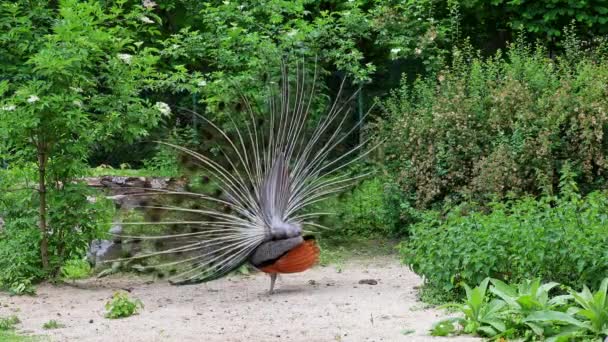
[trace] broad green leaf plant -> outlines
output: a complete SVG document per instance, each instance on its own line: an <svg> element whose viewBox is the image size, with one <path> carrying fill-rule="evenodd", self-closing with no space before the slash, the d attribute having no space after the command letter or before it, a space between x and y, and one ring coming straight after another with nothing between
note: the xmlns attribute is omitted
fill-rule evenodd
<svg viewBox="0 0 608 342"><path fill-rule="evenodd" d="M608 278L603 280L598 290L594 294L586 286L579 292L561 286L555 282L541 283L540 279L528 280L516 285L509 285L499 280L486 278L476 287L472 289L464 283L466 298L463 304L450 304L443 306L457 308L462 316L442 320L433 326L431 334L439 336L453 335L462 333L488 337L492 339L507 338L515 338L523 340L570 341L574 340L601 341L608 337ZM551 295L550 292L556 292L559 288L563 294L567 290L568 294ZM455 324L459 325L460 329Z"/></svg>

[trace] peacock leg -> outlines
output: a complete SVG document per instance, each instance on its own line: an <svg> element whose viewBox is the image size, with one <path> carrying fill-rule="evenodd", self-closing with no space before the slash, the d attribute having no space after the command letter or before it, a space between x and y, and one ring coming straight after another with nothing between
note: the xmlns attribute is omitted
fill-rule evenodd
<svg viewBox="0 0 608 342"><path fill-rule="evenodd" d="M276 281L277 275L277 273L271 273L270 276L271 281L270 286L269 295L273 294L274 290L274 286Z"/></svg>

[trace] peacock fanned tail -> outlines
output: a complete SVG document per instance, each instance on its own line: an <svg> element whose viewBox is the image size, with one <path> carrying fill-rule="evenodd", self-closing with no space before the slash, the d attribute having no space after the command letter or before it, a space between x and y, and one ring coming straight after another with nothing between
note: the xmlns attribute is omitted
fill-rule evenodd
<svg viewBox="0 0 608 342"><path fill-rule="evenodd" d="M171 240L171 247L122 259L130 261L173 254L174 259L153 267L174 267L180 269L169 280L174 284L191 284L213 280L226 275L248 262L260 268L269 270L268 261L291 252L289 262L273 265L277 272L303 270L316 260L312 253L319 248L310 240L304 241L303 235L327 228L314 221L326 212L309 212L311 206L351 186L368 173L352 176L342 171L350 165L364 157L373 149L366 138L336 155L335 150L359 129L367 114L354 123L350 122L351 104L357 92L344 99L345 79L341 83L336 98L320 118L313 118L311 114L317 92L316 86L318 76L316 65L312 72L297 62L295 80L290 80L287 67L283 65L279 84L269 82L265 116L260 114L244 95L241 96L246 120L239 125L233 120L230 129L232 137L223 128L203 116L196 114L203 124L215 131L225 144L213 153L204 153L169 142L161 142L193 160L196 167L219 188L220 192L212 195L195 191L157 190L160 195L186 197L198 204L194 207L175 205L141 205L143 209L169 212L189 219L183 219L128 223L134 225L167 225L177 231L162 235L122 236L144 240ZM266 118L265 124L258 121L260 117Z"/></svg>

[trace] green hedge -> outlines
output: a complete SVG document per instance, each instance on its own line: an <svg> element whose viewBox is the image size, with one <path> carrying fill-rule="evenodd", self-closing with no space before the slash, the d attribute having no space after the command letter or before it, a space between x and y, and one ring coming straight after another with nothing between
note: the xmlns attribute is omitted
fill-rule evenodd
<svg viewBox="0 0 608 342"><path fill-rule="evenodd" d="M544 190L554 191L557 186L560 170L565 161L570 161L579 176L578 181L585 193L599 189L608 177L608 141L605 134L608 128L608 66L603 42L593 51L583 49L575 36L570 35L563 43L567 46L567 54L551 60L543 47L531 48L522 42L512 45L505 54L499 53L489 58L480 57L470 49L455 50L453 63L434 76L419 79L412 84L405 81L383 104L386 117L380 124L380 136L387 140L384 147L385 163L404 192L413 194L418 206L428 207L446 200L462 201L467 199L488 202L494 194L504 199L510 192L520 195L540 193Z"/></svg>
<svg viewBox="0 0 608 342"><path fill-rule="evenodd" d="M437 212L428 212L424 220L412 226L410 239L401 244L401 254L405 262L417 273L423 276L430 287L445 293L453 291L459 282L472 284L478 283L488 276L510 282L518 282L528 279L539 277L546 281L554 281L574 287L585 285L596 287L608 271L608 192L594 192L582 198L574 191L574 185L565 183L560 197L546 196L538 200L527 197L523 199L492 203L488 212L471 209L471 205L463 205L450 211L443 217Z"/></svg>
<svg viewBox="0 0 608 342"><path fill-rule="evenodd" d="M400 205L406 205L398 194L393 193L394 190L386 180L378 177L365 180L351 190L323 201L308 210L312 212L332 213L320 217L319 223L331 230L321 230L324 237L332 239L348 239L352 237L362 237L366 238L381 237L395 237L405 235L407 226L406 222L407 218L402 216Z"/></svg>

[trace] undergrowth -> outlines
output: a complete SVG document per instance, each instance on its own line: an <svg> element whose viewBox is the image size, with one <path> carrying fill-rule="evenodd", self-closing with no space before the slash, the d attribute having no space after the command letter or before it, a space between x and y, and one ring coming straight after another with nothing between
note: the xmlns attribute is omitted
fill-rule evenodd
<svg viewBox="0 0 608 342"><path fill-rule="evenodd" d="M410 239L401 243L400 250L404 262L425 278L425 285L435 298L463 294L456 286L460 283L480 283L486 276L514 283L539 276L546 281L555 281L566 285L581 288L584 284L596 289L608 271L608 256L605 252L605 247L608 242L606 227L608 220L608 192L595 192L583 197L578 192L576 184L568 171L562 175L559 196L545 196L539 199L529 197L502 202L492 202L487 209L468 203L451 209L445 214L438 212L427 212L423 221L412 226Z"/></svg>
<svg viewBox="0 0 608 342"><path fill-rule="evenodd" d="M601 341L608 336L608 278L604 279L596 292L592 293L585 285L580 292L554 282L542 283L540 279L526 280L514 285L510 285L497 279L485 278L476 288L471 288L465 283L461 284L466 294L465 299L458 303L451 303L444 306L456 309L461 315L457 317L449 318L436 323L431 330L431 335L440 336L470 334L489 338L493 340L513 340L534 341L539 340L554 341Z"/></svg>

